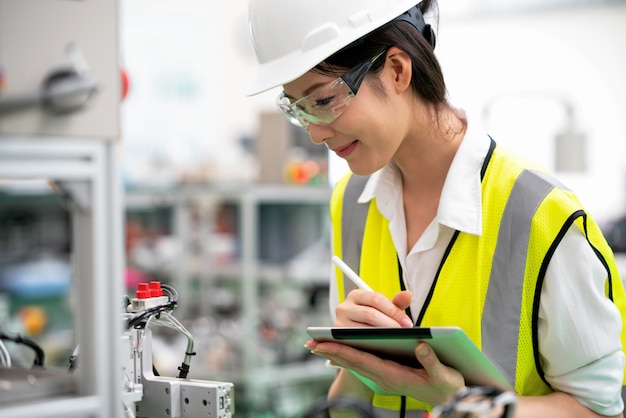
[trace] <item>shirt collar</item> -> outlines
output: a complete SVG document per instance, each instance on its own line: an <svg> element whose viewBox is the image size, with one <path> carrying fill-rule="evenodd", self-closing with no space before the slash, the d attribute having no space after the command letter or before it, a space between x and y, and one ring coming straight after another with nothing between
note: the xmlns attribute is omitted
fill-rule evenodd
<svg viewBox="0 0 626 418"><path fill-rule="evenodd" d="M490 145L490 139L486 134L474 131L469 126L453 160L445 180L436 217L436 221L440 224L459 231L476 235L482 235L482 216L481 183L480 173ZM378 209L385 218L391 219L396 206L402 202L402 193L400 173L395 163L391 162L380 170L372 174L358 200L359 203L366 203L376 197Z"/></svg>

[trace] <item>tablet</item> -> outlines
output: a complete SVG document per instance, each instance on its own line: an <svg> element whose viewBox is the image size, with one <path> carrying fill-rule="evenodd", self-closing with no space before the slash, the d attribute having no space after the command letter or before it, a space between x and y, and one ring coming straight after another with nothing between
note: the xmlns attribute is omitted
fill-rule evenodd
<svg viewBox="0 0 626 418"><path fill-rule="evenodd" d="M431 346L442 363L456 369L463 375L468 386L485 386L496 387L502 390L513 390L512 386L496 366L478 348L460 327L425 327L403 328L375 328L307 327L307 333L315 340L320 342L332 341L348 345L376 355L381 358L390 359L402 364L417 368L422 368L414 355L414 350L419 340L423 340ZM373 390L378 393L386 393L371 381L353 372Z"/></svg>

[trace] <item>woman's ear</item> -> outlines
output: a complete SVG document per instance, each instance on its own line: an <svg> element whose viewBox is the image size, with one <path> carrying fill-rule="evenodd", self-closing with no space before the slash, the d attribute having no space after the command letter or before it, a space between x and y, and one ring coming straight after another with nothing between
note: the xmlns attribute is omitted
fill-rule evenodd
<svg viewBox="0 0 626 418"><path fill-rule="evenodd" d="M389 76L388 80L391 82L394 89L397 93L401 93L410 87L412 75L412 61L408 54L396 46L389 48L386 56Z"/></svg>

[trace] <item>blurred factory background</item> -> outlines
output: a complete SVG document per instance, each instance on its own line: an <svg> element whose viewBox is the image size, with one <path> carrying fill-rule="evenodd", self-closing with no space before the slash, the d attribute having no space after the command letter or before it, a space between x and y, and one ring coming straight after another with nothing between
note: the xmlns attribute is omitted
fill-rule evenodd
<svg viewBox="0 0 626 418"><path fill-rule="evenodd" d="M85 289L110 292L102 297L133 296L139 282L158 281L174 286L181 296L175 314L196 338L196 353L190 372L193 378L234 382L238 417L295 417L325 391L334 374L304 348L306 325L329 325L327 281L330 268L328 204L333 182L348 168L278 114L274 104L277 91L245 97L254 77L255 59L248 37L246 0L222 3L208 0L120 0L114 10L115 32L105 44L118 50L88 48L73 63L86 60L95 72L106 67L106 77L121 94L102 88L95 106L72 116L72 123L59 122L63 117L8 112L7 99L38 76L33 68L50 66L53 54L40 49L36 35L29 46L16 44L11 32L28 25L34 34L55 16L39 14L37 1L21 10L14 0L0 0L0 330L28 335L44 348L49 366L65 368L77 345L75 326L83 312L75 308ZM437 52L445 75L452 104L467 111L470 123L479 125L498 142L556 172L564 184L576 191L592 215L601 223L626 275L626 0L473 0L440 2ZM23 137L47 140L57 148L36 147L44 168L48 155L74 151L84 138L102 137L112 142L113 172L119 174L121 220L110 219L94 230L96 240L119 244L120 259L114 247L109 249L120 266L94 278L99 283L119 279L119 285L82 286L76 291L76 259L80 254L71 200L60 185L71 177L67 170L58 178L19 163L20 142ZM175 374L186 340L170 330L154 329L154 360L162 375ZM6 343L15 361L32 362L30 350ZM96 9L79 27L98 26L101 9ZM93 209L98 203L114 211L115 195L84 206ZM105 312L102 324L120 319ZM97 110L98 106L114 108L115 115ZM71 196L82 196L80 181ZM8 167L25 171L10 174Z"/></svg>

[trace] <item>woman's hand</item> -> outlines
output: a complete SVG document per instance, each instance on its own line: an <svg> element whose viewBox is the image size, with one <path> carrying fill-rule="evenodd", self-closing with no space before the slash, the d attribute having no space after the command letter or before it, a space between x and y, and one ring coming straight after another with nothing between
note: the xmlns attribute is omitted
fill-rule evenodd
<svg viewBox="0 0 626 418"><path fill-rule="evenodd" d="M446 401L465 385L462 375L457 371L442 364L428 344L421 342L416 346L415 355L424 368L417 369L389 360L382 359L372 354L336 342L319 342L312 340L304 345L315 354L328 359L337 366L352 370L374 381L386 392L413 397L433 405L437 405ZM413 322L404 311L411 303L412 295L410 291L401 291L391 300L379 293L358 289L350 292L346 300L336 308L336 316L335 327L413 327Z"/></svg>
<svg viewBox="0 0 626 418"><path fill-rule="evenodd" d="M383 294L365 290L357 289L350 292L344 302L338 305L335 311L336 315L335 327L413 327L412 320L408 317L404 311L411 303L412 295L411 291L404 291L397 293L391 301Z"/></svg>
<svg viewBox="0 0 626 418"><path fill-rule="evenodd" d="M456 370L442 364L428 344L421 342L415 347L415 355L424 368L418 369L402 365L394 361L382 359L372 354L335 342L325 342L309 341L304 345L314 353L328 359L337 366L352 370L374 381L386 392L413 397L433 405L437 405L446 401L465 385L462 375ZM413 323L404 311L411 303L412 295L410 291L401 291L391 300L379 293L358 289L350 292L346 300L336 308L335 327L412 327Z"/></svg>
<svg viewBox="0 0 626 418"><path fill-rule="evenodd" d="M433 405L443 404L456 394L461 388L465 387L464 379L458 371L442 364L430 346L424 342L419 342L415 349L415 355L424 368L418 369L402 365L393 361L382 359L372 354L338 343L309 341L306 345L313 353L328 359L335 365L352 370L374 381L386 392L401 395L409 396Z"/></svg>

